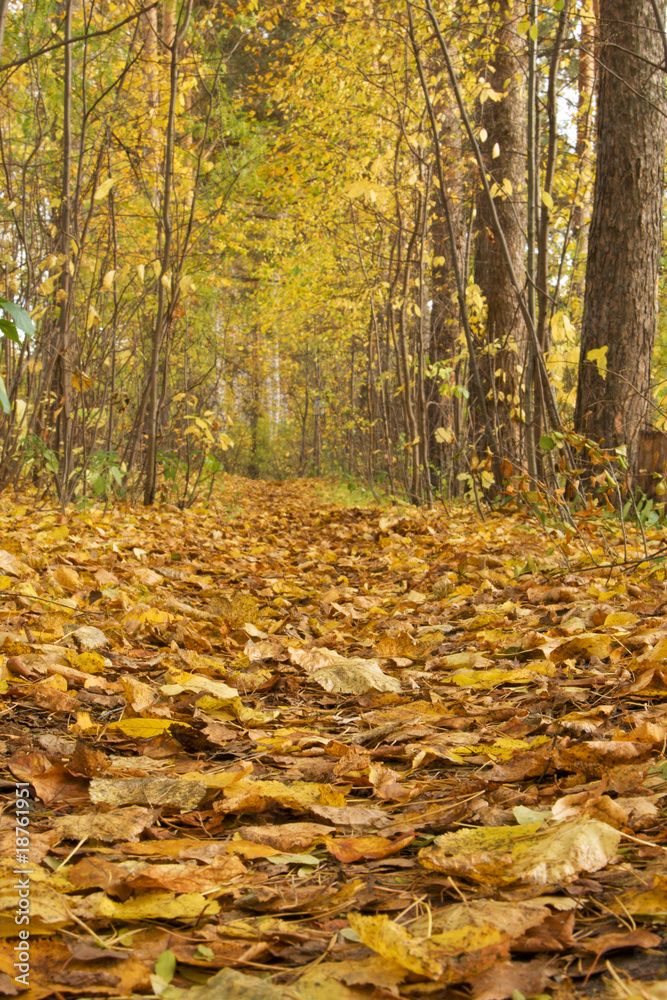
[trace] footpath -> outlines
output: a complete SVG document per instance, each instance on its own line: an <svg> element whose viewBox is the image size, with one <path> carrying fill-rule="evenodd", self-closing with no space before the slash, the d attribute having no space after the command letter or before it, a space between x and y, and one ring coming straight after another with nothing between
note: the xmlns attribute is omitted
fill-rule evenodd
<svg viewBox="0 0 667 1000"><path fill-rule="evenodd" d="M0 495L0 997L163 997L167 1000L432 1000L612 996L628 1000L664 1000L667 984L664 920L667 912L667 592L659 531L644 540L592 520L577 532L545 527L521 513L479 515L469 508L345 507L310 482L260 483L228 477L209 507L49 509Z"/></svg>

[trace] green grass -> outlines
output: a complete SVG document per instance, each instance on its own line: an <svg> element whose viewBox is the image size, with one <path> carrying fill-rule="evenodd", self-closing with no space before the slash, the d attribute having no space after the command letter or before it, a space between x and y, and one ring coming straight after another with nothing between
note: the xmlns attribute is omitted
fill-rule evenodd
<svg viewBox="0 0 667 1000"><path fill-rule="evenodd" d="M330 478L313 481L314 490L324 501L344 507L382 507L394 505L397 501L384 495L376 486L376 492L379 502L368 487L352 480L341 480Z"/></svg>

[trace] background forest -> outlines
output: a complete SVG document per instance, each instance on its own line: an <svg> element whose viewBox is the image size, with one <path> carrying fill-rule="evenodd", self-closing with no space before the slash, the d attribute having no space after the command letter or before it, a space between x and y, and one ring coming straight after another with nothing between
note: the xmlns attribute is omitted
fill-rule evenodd
<svg viewBox="0 0 667 1000"><path fill-rule="evenodd" d="M628 498L627 484L661 495L667 338L659 312L666 121L664 2L657 0L483 0L290 0L157 0L65 0L0 3L0 295L4 296L0 488L29 481L66 499L141 491L145 502L205 495L220 471L259 476L342 474L415 502L510 493L559 505L595 490L616 506Z"/></svg>

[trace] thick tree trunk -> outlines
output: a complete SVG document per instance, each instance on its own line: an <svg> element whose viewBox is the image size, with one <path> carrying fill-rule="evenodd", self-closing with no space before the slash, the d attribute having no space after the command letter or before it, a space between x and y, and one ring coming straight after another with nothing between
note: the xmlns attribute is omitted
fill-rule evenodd
<svg viewBox="0 0 667 1000"><path fill-rule="evenodd" d="M650 364L656 326L658 265L661 251L663 180L667 126L664 72L658 67L664 55L651 0L600 0L600 71L597 124L597 164L590 234L575 422L575 430L612 447L627 444L630 472L635 469L638 431L646 415L650 384ZM589 351L606 347L606 378L598 362L603 355L589 359Z"/></svg>
<svg viewBox="0 0 667 1000"><path fill-rule="evenodd" d="M516 22L520 15L519 7L510 0L501 0L498 9L492 65L486 68L485 79L495 93L480 104L479 123L488 135L480 145L487 171L494 185L496 208L519 286L525 281L526 225L525 180L526 164L526 131L524 77L525 62L524 41L517 33ZM489 411L495 414L496 436L503 443L506 457L516 460L521 458L521 381L516 365L524 363L527 339L526 328L508 277L507 266L494 230L494 222L487 198L481 188L477 200L477 234L475 248L475 280L486 298L488 310L485 353L480 354L479 363L483 375ZM503 94L500 100L493 99L496 94Z"/></svg>

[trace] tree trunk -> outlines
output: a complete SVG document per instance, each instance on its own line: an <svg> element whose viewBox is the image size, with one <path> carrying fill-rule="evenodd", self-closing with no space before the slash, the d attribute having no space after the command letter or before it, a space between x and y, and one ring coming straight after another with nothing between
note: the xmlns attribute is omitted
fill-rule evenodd
<svg viewBox="0 0 667 1000"><path fill-rule="evenodd" d="M525 278L526 228L525 176L526 166L526 138L525 97L523 82L525 63L524 43L517 33L516 24L521 12L510 0L501 0L498 11L492 65L486 68L485 79L494 92L484 100L485 90L480 95L479 124L488 135L480 145L486 168L494 188L496 209L519 287L523 286ZM521 379L517 370L517 364L524 364L527 340L526 327L508 277L507 268L495 231L493 215L487 197L480 188L477 200L477 234L475 246L475 281L486 298L488 311L485 352L480 354L479 362L484 381L489 412L493 411L497 439L503 442L505 456L517 462L522 457L521 406ZM496 94L502 94L501 100L493 100Z"/></svg>
<svg viewBox="0 0 667 1000"><path fill-rule="evenodd" d="M595 73L594 63L599 2L595 0L585 0L581 16L581 42L579 50L579 66L577 78L578 99L577 103L576 156L580 172L575 203L573 207L571 227L575 243L575 259L573 263L572 287L569 299L575 305L574 316L578 319L580 315L579 310L584 303L586 260L588 249L588 218L590 214L590 170L592 124L594 115L593 100Z"/></svg>
<svg viewBox="0 0 667 1000"><path fill-rule="evenodd" d="M71 193L72 136L72 47L70 43L72 32L72 1L67 0L65 12L64 78L63 83L63 139L62 154L63 160L60 247L64 260L60 285L56 297L59 307L57 338L58 348L56 374L57 400L57 450L60 458L59 479L62 503L68 498L68 489L72 465L73 390L72 380L75 364L74 333L71 322L71 277L70 273L72 216Z"/></svg>
<svg viewBox="0 0 667 1000"><path fill-rule="evenodd" d="M597 127L597 166L590 234L575 420L575 430L612 448L627 443L630 474L635 471L638 430L647 413L651 356L656 327L658 266L661 252L663 179L667 133L665 78L659 66L664 56L651 0L600 0L600 70ZM601 363L605 354L589 359L589 352L606 348L606 374Z"/></svg>
<svg viewBox="0 0 667 1000"><path fill-rule="evenodd" d="M433 260L430 321L429 360L439 368L427 381L427 425L431 463L437 469L440 489L445 474L455 482L454 456L461 446L457 439L460 429L459 413L460 401L455 398L453 389L458 382L461 326L459 305L456 296L452 250L442 209L441 198L436 191L431 210L430 230ZM444 87L434 102L442 128L439 139L443 164L450 187L450 215L456 238L456 251L461 274L466 272L466 197L470 172L462 170L463 152L463 130L454 105Z"/></svg>
<svg viewBox="0 0 667 1000"><path fill-rule="evenodd" d="M158 289L157 311L153 333L149 380L146 457L144 488L144 502L146 506L154 504L157 482L157 454L160 400L159 373L160 357L170 319L169 310L178 292L172 272L172 243L173 231L172 210L176 109L179 73L179 47L188 27L192 6L192 0L184 0L179 19L179 25L171 46L170 71L170 88L164 163L162 213L161 217L163 236L161 267ZM166 363L164 378L166 384L168 368Z"/></svg>

